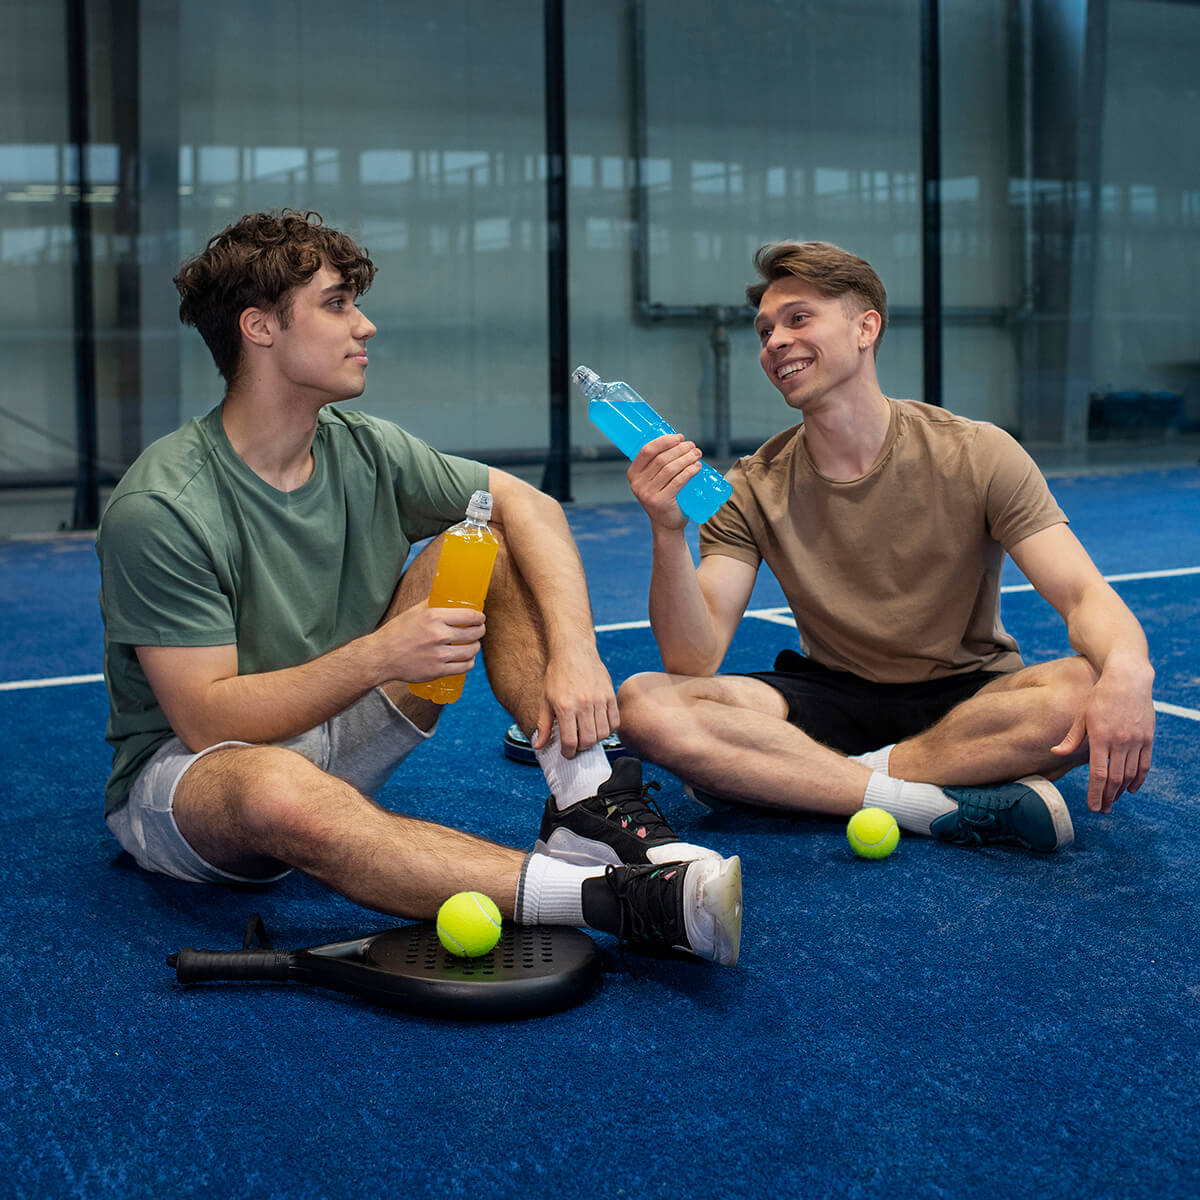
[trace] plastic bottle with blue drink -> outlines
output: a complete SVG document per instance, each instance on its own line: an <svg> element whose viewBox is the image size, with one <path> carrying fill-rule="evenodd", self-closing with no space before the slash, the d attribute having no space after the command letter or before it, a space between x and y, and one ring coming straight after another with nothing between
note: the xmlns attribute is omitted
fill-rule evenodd
<svg viewBox="0 0 1200 1200"><path fill-rule="evenodd" d="M587 366L578 366L570 378L589 400L589 418L631 461L647 442L664 435L677 432L627 383L620 381L604 382ZM701 469L679 492L677 500L686 517L700 524L708 520L731 495L731 485L708 464L701 462Z"/></svg>

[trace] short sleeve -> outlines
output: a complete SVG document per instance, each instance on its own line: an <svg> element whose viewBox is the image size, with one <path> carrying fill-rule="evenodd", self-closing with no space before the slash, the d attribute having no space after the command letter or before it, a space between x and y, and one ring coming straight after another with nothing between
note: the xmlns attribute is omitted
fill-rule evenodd
<svg viewBox="0 0 1200 1200"><path fill-rule="evenodd" d="M473 491L488 488L488 467L483 463L442 452L393 423L359 413L339 413L340 419L356 438L364 438L373 446L369 453L389 473L406 535L412 543L437 535L462 518Z"/></svg>
<svg viewBox="0 0 1200 1200"><path fill-rule="evenodd" d="M236 632L229 598L222 592L202 531L181 517L163 497L152 492L126 494L115 501L104 514L96 543L101 572L101 599L109 640L132 645L184 646L224 645L236 642Z"/></svg>
<svg viewBox="0 0 1200 1200"><path fill-rule="evenodd" d="M417 439L411 438L414 444L408 457L411 463L397 472L396 483L409 536L413 542L440 534L448 525L462 520L468 503L474 491L488 489L488 467L480 462L440 452Z"/></svg>
<svg viewBox="0 0 1200 1200"><path fill-rule="evenodd" d="M710 555L721 555L733 558L758 569L762 561L760 543L755 535L753 516L758 514L758 506L750 490L742 461L738 461L725 476L732 488L732 495L709 520L699 527L699 547L701 559Z"/></svg>
<svg viewBox="0 0 1200 1200"><path fill-rule="evenodd" d="M984 489L986 518L989 535L1007 550L1033 534L1053 525L1066 522L1067 518L1053 497L1042 473L1028 453L1008 434L994 425L980 423L977 436L978 466L982 473L981 483Z"/></svg>

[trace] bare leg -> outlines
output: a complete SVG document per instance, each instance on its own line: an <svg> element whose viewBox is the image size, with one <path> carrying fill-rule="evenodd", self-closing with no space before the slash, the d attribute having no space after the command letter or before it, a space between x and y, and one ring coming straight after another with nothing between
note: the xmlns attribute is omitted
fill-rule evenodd
<svg viewBox="0 0 1200 1200"><path fill-rule="evenodd" d="M488 679L496 698L528 736L536 726L549 656L546 635L537 604L524 578L502 540L487 598L487 630L483 642L483 658Z"/></svg>
<svg viewBox="0 0 1200 1200"><path fill-rule="evenodd" d="M200 758L186 773L177 788L174 813L182 835L207 862L239 875L270 875L281 863L298 868L354 902L382 912L415 919L431 918L448 895L464 890L480 890L493 898L504 916L511 920L525 853L456 830L390 812L294 752L280 747L259 746L222 749Z"/></svg>
<svg viewBox="0 0 1200 1200"><path fill-rule="evenodd" d="M717 794L768 806L844 815L861 807L870 770L819 744L786 721L786 702L777 691L761 681L733 675L698 679L660 674L642 674L625 681L620 690L623 740L644 757ZM888 772L895 778L944 786L996 782L1038 773L1054 779L1088 758L1086 745L1069 760L1049 753L1069 728L1095 676L1087 662L1076 658L1041 664L995 680L924 733L898 744L891 753Z"/></svg>
<svg viewBox="0 0 1200 1200"><path fill-rule="evenodd" d="M871 771L818 743L786 721L787 705L780 693L759 680L736 676L697 678L648 673L631 677L619 688L622 739L638 754L675 772L682 778L719 795L786 809L845 815L860 809Z"/></svg>
<svg viewBox="0 0 1200 1200"><path fill-rule="evenodd" d="M889 772L893 777L947 786L981 784L1011 780L1035 773L1054 779L1087 760L1087 743L1069 759L1049 751L1065 736L1097 676L1083 658L1067 658L1033 666L998 678L970 699L957 706L929 730L896 745L889 758Z"/></svg>

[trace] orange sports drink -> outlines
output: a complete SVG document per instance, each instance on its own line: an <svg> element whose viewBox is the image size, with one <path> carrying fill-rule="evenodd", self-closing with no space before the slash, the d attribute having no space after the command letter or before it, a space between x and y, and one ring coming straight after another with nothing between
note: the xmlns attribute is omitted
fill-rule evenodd
<svg viewBox="0 0 1200 1200"><path fill-rule="evenodd" d="M475 491L466 510L466 519L445 532L428 602L428 607L483 609L492 571L498 550L498 541L486 524L492 513L492 495L485 491ZM430 681L408 684L411 693L439 704L453 703L460 698L465 677L464 673L449 675Z"/></svg>

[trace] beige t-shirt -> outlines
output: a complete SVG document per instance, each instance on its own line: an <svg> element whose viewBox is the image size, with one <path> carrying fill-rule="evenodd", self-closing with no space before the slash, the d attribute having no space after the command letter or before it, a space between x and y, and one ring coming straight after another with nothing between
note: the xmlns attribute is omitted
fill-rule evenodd
<svg viewBox="0 0 1200 1200"><path fill-rule="evenodd" d="M797 622L802 650L819 663L881 683L915 682L979 670L1008 672L1024 665L1000 618L1000 578L1005 551L1032 534L1066 520L1035 463L1011 436L991 424L976 422L923 403L891 400L890 427L879 457L864 477L837 483L818 474L808 454L802 424L785 430L733 466L727 477L733 488L731 499L700 530L700 556L723 554L756 567L764 561L779 580Z"/></svg>

